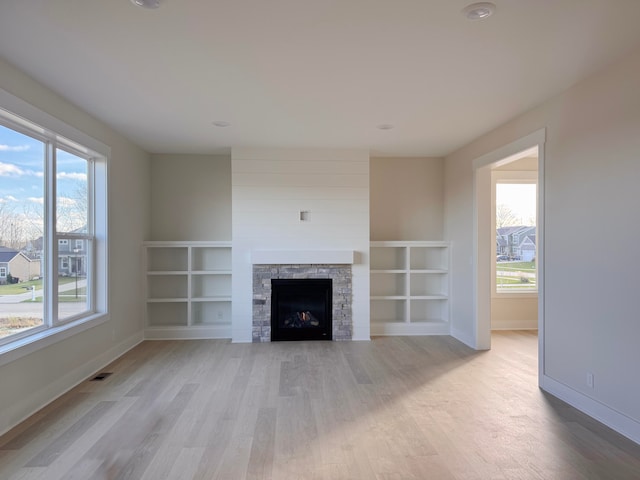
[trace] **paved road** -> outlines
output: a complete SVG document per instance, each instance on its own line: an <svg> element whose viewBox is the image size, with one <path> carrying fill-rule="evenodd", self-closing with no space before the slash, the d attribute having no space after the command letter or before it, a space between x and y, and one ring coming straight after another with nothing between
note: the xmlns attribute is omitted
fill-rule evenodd
<svg viewBox="0 0 640 480"><path fill-rule="evenodd" d="M32 292L28 291L22 294L0 296L0 316L27 316L31 317L42 318L43 312L43 303L38 303L24 302L32 298ZM73 315L85 309L85 302L62 302L58 304L59 312L59 316L63 318L69 316ZM74 291L76 287L75 282L59 285L59 292L65 292ZM78 288L84 288L86 284L86 279L78 279ZM35 290L35 297L42 296L42 290Z"/></svg>

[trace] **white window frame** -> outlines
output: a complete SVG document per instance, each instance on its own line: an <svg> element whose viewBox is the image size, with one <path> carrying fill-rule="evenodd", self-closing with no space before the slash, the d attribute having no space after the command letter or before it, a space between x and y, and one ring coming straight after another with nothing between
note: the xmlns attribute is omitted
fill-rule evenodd
<svg viewBox="0 0 640 480"><path fill-rule="evenodd" d="M495 239L496 231L496 220L495 216L496 208L496 184L501 183L526 184L538 184L538 171L522 171L492 170L491 175L491 231ZM538 296L539 281L538 263L536 261L536 285L535 289L521 291L507 292L497 290L496 271L496 259L494 255L491 264L491 298L519 298L517 297L529 298ZM512 255L520 255L520 250L515 242L516 237L520 234L512 234L513 248ZM538 236L538 227L536 224L536 239ZM536 198L536 208L538 203Z"/></svg>
<svg viewBox="0 0 640 480"><path fill-rule="evenodd" d="M58 241L58 245L62 246L63 245L68 245L68 239L59 239Z"/></svg>
<svg viewBox="0 0 640 480"><path fill-rule="evenodd" d="M0 267L0 278L6 278L7 276L7 267Z"/></svg>
<svg viewBox="0 0 640 480"><path fill-rule="evenodd" d="M94 327L109 320L108 210L107 186L108 180L108 165L111 152L108 146L71 126L5 91L0 88L0 123L4 126L42 141L46 142L46 169L53 169L46 172L45 193L45 227L47 243L45 247L45 281L43 286L46 298L51 299L44 304L45 325L7 337L0 344L0 366ZM92 169L90 173L89 206L91 227L88 234L75 235L61 234L68 237L95 242L89 255L87 269L92 273L86 294L91 295L90 310L79 315L59 321L57 317L57 289L58 243L59 237L55 229L55 162L56 149L64 150L88 159Z"/></svg>

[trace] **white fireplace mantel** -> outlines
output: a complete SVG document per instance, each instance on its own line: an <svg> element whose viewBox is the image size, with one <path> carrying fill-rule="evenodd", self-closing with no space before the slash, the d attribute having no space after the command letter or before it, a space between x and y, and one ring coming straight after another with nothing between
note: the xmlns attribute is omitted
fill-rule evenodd
<svg viewBox="0 0 640 480"><path fill-rule="evenodd" d="M251 260L252 264L354 264L354 250L254 250L251 254Z"/></svg>

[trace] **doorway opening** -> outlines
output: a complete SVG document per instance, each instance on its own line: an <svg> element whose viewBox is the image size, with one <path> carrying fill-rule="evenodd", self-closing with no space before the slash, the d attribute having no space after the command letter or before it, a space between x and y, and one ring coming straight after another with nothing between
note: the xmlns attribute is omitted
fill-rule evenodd
<svg viewBox="0 0 640 480"><path fill-rule="evenodd" d="M494 236L495 249L490 253L493 255L491 273L491 330L537 330L538 324L537 241L537 189L538 163L537 148L530 156L521 158L500 166L495 166L491 172L491 206L493 213L492 219L493 223L490 234Z"/></svg>
<svg viewBox="0 0 640 480"><path fill-rule="evenodd" d="M536 158L528 161L538 166L531 175L536 176L537 186L537 208L535 236L535 281L538 297L531 300L537 307L537 314L534 323L538 330L538 356L539 380L544 369L544 209L544 152L545 130L542 129L474 160L474 246L472 262L475 268L474 279L475 347L480 350L491 348L492 315L492 301L496 291L497 237L495 207L495 191L492 187L492 176L494 171L513 169L517 161L528 158Z"/></svg>

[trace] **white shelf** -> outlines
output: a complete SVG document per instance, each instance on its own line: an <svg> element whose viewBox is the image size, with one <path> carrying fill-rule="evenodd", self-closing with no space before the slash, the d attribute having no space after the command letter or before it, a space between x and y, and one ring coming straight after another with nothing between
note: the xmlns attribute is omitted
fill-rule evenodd
<svg viewBox="0 0 640 480"><path fill-rule="evenodd" d="M172 297L169 297L165 298L147 298L147 302L150 303L167 303L184 302L188 302L188 299L185 297L178 297L170 298Z"/></svg>
<svg viewBox="0 0 640 480"><path fill-rule="evenodd" d="M370 243L371 327L371 335L436 335L449 333L450 247L449 242L421 241L378 241Z"/></svg>
<svg viewBox="0 0 640 480"><path fill-rule="evenodd" d="M194 271L190 272L192 276L193 275L231 275L231 270L213 270L209 271L205 270L201 270L197 271Z"/></svg>
<svg viewBox="0 0 640 480"><path fill-rule="evenodd" d="M231 242L187 242L151 241L144 243L145 256L147 308L145 338L157 339L231 338Z"/></svg>
<svg viewBox="0 0 640 480"><path fill-rule="evenodd" d="M416 269L412 269L411 268L410 273L418 273L439 274L447 274L449 270L437 269L426 269L422 270Z"/></svg>
<svg viewBox="0 0 640 480"><path fill-rule="evenodd" d="M194 297L189 300L192 302L230 302L232 297L230 296L214 296L212 297Z"/></svg>

